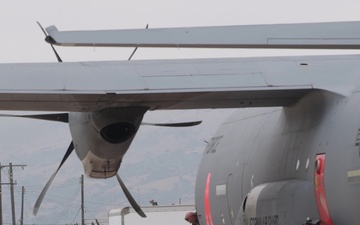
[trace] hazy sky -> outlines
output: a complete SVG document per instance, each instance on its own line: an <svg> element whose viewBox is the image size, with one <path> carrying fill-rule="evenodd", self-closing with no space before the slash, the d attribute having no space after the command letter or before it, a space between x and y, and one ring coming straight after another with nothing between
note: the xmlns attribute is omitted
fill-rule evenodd
<svg viewBox="0 0 360 225"><path fill-rule="evenodd" d="M0 62L24 62L55 61L54 57L49 46L43 41L44 36L35 22L40 21L44 27L56 25L59 30L142 28L148 23L150 27L179 27L225 25L254 24L289 23L340 21L360 20L359 8L360 2L355 0L338 1L334 0L305 0L299 1L277 0L254 0L250 1L238 0L226 0L222 1L208 0L183 0L167 1L161 0L143 1L139 0L125 1L99 1L95 0L63 1L34 0L30 1L5 1L1 0L0 17L1 40L0 45ZM276 51L236 50L192 50L176 49L167 50L163 49L140 49L133 59L200 57L219 57L224 55L235 56L281 54ZM64 61L99 60L116 60L127 59L133 49L127 48L123 49L79 48L57 48ZM279 51L283 54L296 54L292 51Z"/></svg>
<svg viewBox="0 0 360 225"><path fill-rule="evenodd" d="M160 0L103 1L95 0L68 0L58 1L40 0L22 1L16 0L8 1L0 0L0 63L43 62L56 62L55 57L49 45L44 42L44 35L35 22L39 21L45 27L55 24L59 30L104 29L143 28L148 24L150 28L232 25L253 24L298 23L311 22L348 21L360 20L360 2L356 0L345 0L341 1L329 0L304 0L300 1L278 0L254 0L250 1L238 0L225 0L221 1L209 0L174 0L170 1ZM12 119L1 119L0 134L0 162L4 164L11 160L19 162L30 147L32 153L37 152L54 155L45 148L59 150L57 157L61 158L63 154L60 150L67 146L70 140L69 134L65 135L61 134L67 129L66 125L55 125L44 122L38 123ZM272 55L317 54L321 54L326 51L260 50L223 50L175 49L148 49L140 48L132 60L141 59L211 57L238 57ZM56 47L64 62L71 61L114 60L126 60L132 52L133 48L80 48ZM48 177L40 166L54 164L54 161L39 161L37 166L32 172L46 181ZM159 122L164 118L164 114L158 113L148 117ZM74 158L69 161L73 162L77 169L81 169L81 164ZM25 142L21 137L26 136L30 138ZM49 135L54 139L48 140ZM28 133L29 126L32 132Z"/></svg>

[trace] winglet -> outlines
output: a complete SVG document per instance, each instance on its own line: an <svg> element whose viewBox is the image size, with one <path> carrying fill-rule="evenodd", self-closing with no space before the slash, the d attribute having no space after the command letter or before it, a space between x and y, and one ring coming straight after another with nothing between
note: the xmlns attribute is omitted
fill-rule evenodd
<svg viewBox="0 0 360 225"><path fill-rule="evenodd" d="M54 35L55 33L59 32L56 26L52 25L53 26L50 26L46 28L45 27L46 32L50 35Z"/></svg>
<svg viewBox="0 0 360 225"><path fill-rule="evenodd" d="M46 28L45 29L48 35L45 40L50 44L56 44L56 42L53 37L56 37L57 33L59 33L59 32L56 26L52 25L53 26L50 26Z"/></svg>

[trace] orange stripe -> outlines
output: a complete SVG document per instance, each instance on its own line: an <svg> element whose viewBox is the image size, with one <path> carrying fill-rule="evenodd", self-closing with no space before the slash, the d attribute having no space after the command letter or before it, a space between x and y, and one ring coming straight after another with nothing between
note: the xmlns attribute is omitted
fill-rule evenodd
<svg viewBox="0 0 360 225"><path fill-rule="evenodd" d="M205 215L206 221L206 225L213 225L212 217L211 213L210 200L210 187L211 173L208 173L206 184L205 191L204 201Z"/></svg>
<svg viewBox="0 0 360 225"><path fill-rule="evenodd" d="M329 214L326 198L325 194L324 179L325 158L325 154L321 154L316 156L316 162L314 176L314 181L316 200L317 206L319 213L321 221L321 225L333 225L332 221Z"/></svg>

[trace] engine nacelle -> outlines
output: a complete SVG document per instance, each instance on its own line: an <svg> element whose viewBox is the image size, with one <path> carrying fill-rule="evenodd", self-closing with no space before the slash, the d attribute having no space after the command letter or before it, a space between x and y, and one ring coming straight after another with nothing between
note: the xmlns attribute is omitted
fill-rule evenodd
<svg viewBox="0 0 360 225"><path fill-rule="evenodd" d="M116 175L124 155L128 149L141 123L147 108L139 107L128 107L126 108L114 108L104 109L97 112L90 112L86 113L82 112L73 112L69 113L69 125L76 153L83 164L86 175L95 178L107 178Z"/></svg>
<svg viewBox="0 0 360 225"><path fill-rule="evenodd" d="M314 190L311 182L299 180L286 180L258 185L251 190L243 201L241 212L238 213L238 217L235 224L242 224L246 225L261 224L274 225L283 224L303 224L307 217L314 219L319 217L314 199Z"/></svg>

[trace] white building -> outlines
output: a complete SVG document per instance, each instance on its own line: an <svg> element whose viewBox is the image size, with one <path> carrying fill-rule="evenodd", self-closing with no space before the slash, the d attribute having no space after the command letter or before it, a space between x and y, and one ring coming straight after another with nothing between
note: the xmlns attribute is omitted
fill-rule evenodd
<svg viewBox="0 0 360 225"><path fill-rule="evenodd" d="M165 225L169 224L174 225L189 225L189 223L184 219L187 212L191 211L195 211L195 205L173 205L171 206L152 206L142 207L142 209L147 216L146 218L143 218L138 215L133 208L127 207L120 209L114 209L110 210L108 215L109 221L109 225L159 225L163 224Z"/></svg>

